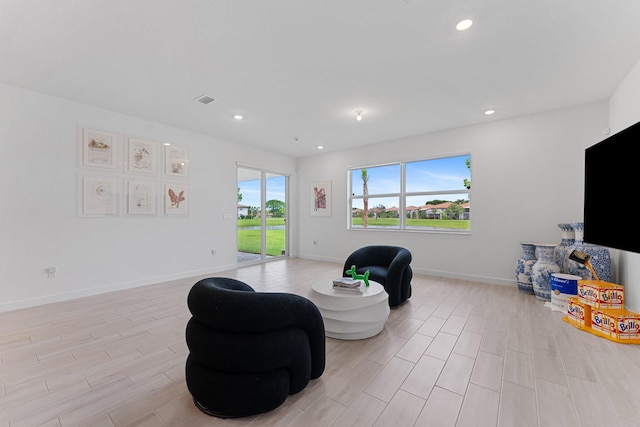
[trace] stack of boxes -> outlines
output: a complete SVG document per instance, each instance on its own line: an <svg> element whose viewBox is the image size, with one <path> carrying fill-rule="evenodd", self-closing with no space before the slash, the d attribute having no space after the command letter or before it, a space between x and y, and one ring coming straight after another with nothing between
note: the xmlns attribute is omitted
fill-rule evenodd
<svg viewBox="0 0 640 427"><path fill-rule="evenodd" d="M577 297L568 297L567 315L562 319L578 328L599 336L621 343L640 344L640 314L624 309L624 286L600 280L579 280Z"/></svg>

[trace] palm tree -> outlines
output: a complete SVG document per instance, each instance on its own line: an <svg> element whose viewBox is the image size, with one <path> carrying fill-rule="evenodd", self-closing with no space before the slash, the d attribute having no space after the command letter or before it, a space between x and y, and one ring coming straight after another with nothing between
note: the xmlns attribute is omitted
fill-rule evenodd
<svg viewBox="0 0 640 427"><path fill-rule="evenodd" d="M463 181L463 185L468 189L472 188L471 187L471 181L465 178ZM465 160L466 165L470 172L471 166L471 160L468 156Z"/></svg>
<svg viewBox="0 0 640 427"><path fill-rule="evenodd" d="M368 227L368 188L367 183L369 178L367 173L367 169L363 169L361 170L363 185L363 206L364 204L363 213L363 227Z"/></svg>

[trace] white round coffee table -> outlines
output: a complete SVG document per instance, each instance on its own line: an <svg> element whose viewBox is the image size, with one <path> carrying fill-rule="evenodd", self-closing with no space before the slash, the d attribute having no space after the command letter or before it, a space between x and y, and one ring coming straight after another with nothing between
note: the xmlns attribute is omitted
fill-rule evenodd
<svg viewBox="0 0 640 427"><path fill-rule="evenodd" d="M334 290L331 281L323 281L312 285L308 293L308 297L318 308L323 318L325 327L325 333L328 337L346 340L355 340L367 338L374 336L381 332L390 312L388 301L388 295L380 283L369 281L370 287L364 287L362 293Z"/></svg>

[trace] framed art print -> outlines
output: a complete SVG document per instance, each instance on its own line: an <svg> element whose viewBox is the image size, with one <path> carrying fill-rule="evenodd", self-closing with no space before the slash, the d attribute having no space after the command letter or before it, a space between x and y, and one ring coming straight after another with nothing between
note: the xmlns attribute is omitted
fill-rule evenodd
<svg viewBox="0 0 640 427"><path fill-rule="evenodd" d="M165 145L165 175L172 177L188 177L189 167L188 149L184 147L172 145Z"/></svg>
<svg viewBox="0 0 640 427"><path fill-rule="evenodd" d="M187 185L182 183L166 183L164 191L165 209L165 215L184 215L188 213L188 206L190 194L189 194Z"/></svg>
<svg viewBox="0 0 640 427"><path fill-rule="evenodd" d="M82 165L85 167L91 167L107 169L117 169L117 151L119 138L117 134L84 128L82 134Z"/></svg>
<svg viewBox="0 0 640 427"><path fill-rule="evenodd" d="M152 181L133 180L129 180L127 184L127 215L155 215L157 202L156 193L156 183Z"/></svg>
<svg viewBox="0 0 640 427"><path fill-rule="evenodd" d="M118 215L118 203L117 178L111 177L82 176L82 202L81 213L85 216L114 216Z"/></svg>
<svg viewBox="0 0 640 427"><path fill-rule="evenodd" d="M154 142L136 138L128 138L128 154L127 158L128 170L130 172L151 175L156 175L157 169L157 143Z"/></svg>
<svg viewBox="0 0 640 427"><path fill-rule="evenodd" d="M320 182L312 183L310 196L311 200L311 216L331 216L331 181L322 181Z"/></svg>

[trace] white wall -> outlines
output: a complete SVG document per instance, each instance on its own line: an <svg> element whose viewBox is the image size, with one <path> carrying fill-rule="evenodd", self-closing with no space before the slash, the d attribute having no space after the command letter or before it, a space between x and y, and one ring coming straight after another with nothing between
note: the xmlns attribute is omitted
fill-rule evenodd
<svg viewBox="0 0 640 427"><path fill-rule="evenodd" d="M611 133L613 134L631 125L640 121L640 61L632 70L619 86L610 100L610 119ZM626 308L640 313L640 254L623 251L617 251L617 261L619 265L618 271L619 275L618 283L625 285ZM618 231L637 235L636 227L629 227L629 229Z"/></svg>
<svg viewBox="0 0 640 427"><path fill-rule="evenodd" d="M559 242L561 233L556 224L582 220L584 149L604 138L601 130L609 125L607 101L377 144L361 149L331 153L298 160L140 119L0 84L0 186L5 204L0 211L0 311L113 290L220 271L236 264L235 220L223 220L223 214L236 214L236 162L291 175L292 256L341 262L353 249L366 244L383 243L404 245L413 252L416 272L515 286L514 268L521 251L519 241ZM443 156L469 152L473 155L472 235L354 231L347 231L347 167ZM166 140L190 147L190 215L184 218L169 218L161 214L151 218L84 218L78 216L78 183L83 171L77 157L77 128L84 126L157 140ZM624 95L640 89L640 72L637 67L611 100L612 116L612 129L635 119L622 116L638 109L638 103ZM330 179L333 185L331 217L310 217L310 183ZM627 286L634 310L640 308L630 279L640 277L636 254L620 256L621 283ZM57 266L58 278L47 279L46 267Z"/></svg>
<svg viewBox="0 0 640 427"><path fill-rule="evenodd" d="M421 273L515 286L515 262L521 254L520 241L526 240L542 242L560 243L561 231L556 224L582 221L584 170L584 149L604 138L602 131L608 126L608 107L605 101L587 105L397 140L353 150L299 159L299 257L342 262L353 249L368 244L395 244L407 247L413 254L412 268ZM415 160L459 154L468 152L472 154L471 235L463 235L378 231L347 230L347 168L351 166L365 166L397 161ZM310 199L310 182L332 180L332 215L328 217L311 217L309 213Z"/></svg>
<svg viewBox="0 0 640 427"><path fill-rule="evenodd" d="M245 146L6 85L0 84L0 191L2 195L0 249L0 311L119 289L218 271L236 265L236 161L295 176L295 159L258 150ZM78 166L77 129L82 126L187 146L190 150L191 174L188 181L191 196L188 217L167 217L161 214L151 217L86 218L78 216L79 178L85 171ZM57 278L47 278L46 267L57 266ZM231 214L231 220L223 219L223 214ZM218 250L214 257L211 249ZM296 179L292 179L293 192Z"/></svg>

